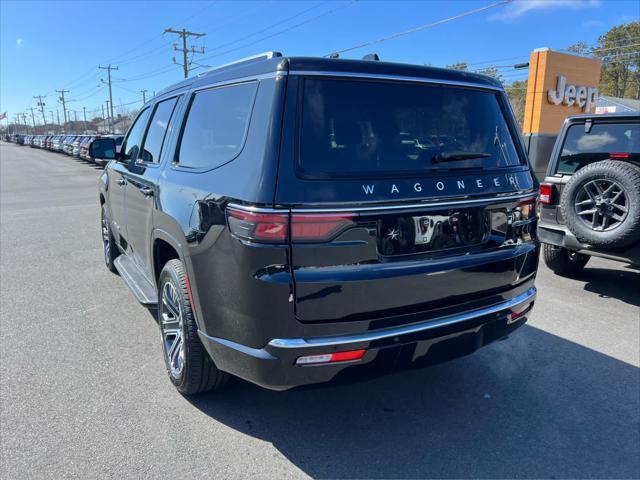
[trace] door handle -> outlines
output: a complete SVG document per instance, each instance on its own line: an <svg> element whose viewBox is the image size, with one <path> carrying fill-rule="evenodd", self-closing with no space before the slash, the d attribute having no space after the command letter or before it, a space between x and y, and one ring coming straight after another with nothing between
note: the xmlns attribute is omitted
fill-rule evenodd
<svg viewBox="0 0 640 480"><path fill-rule="evenodd" d="M126 184L126 180L124 178L120 178L117 180L117 184L121 186L127 185Z"/></svg>
<svg viewBox="0 0 640 480"><path fill-rule="evenodd" d="M152 188L148 187L140 187L139 190L143 195L144 197L148 197L153 196L154 192L154 191Z"/></svg>

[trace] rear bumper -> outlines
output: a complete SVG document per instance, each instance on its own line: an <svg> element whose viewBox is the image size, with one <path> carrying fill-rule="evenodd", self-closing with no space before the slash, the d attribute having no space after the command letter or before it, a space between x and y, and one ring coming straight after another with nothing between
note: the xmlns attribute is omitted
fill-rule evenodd
<svg viewBox="0 0 640 480"><path fill-rule="evenodd" d="M635 265L640 265L640 244L632 245L628 247L613 250L601 250L580 242L565 225L545 223L541 222L538 227L538 238L541 243L552 245L581 253L587 255L600 257Z"/></svg>
<svg viewBox="0 0 640 480"><path fill-rule="evenodd" d="M208 336L200 331L199 335L208 352L220 369L267 388L275 390L286 390L297 386L325 382L336 379L374 376L402 368L425 366L469 354L481 347L510 333L525 323L527 313L513 320L510 314L531 308L536 296L536 288L532 287L523 293L511 299L489 307L418 323L355 334L307 338L274 339L261 349L252 348L227 340ZM298 357L362 349L367 350L363 358L356 361L301 366L295 364Z"/></svg>

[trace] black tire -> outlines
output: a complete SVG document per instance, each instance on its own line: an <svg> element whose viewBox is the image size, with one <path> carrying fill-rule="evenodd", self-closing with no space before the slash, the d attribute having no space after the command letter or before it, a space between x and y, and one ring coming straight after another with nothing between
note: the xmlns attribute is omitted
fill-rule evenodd
<svg viewBox="0 0 640 480"><path fill-rule="evenodd" d="M543 257L546 265L555 273L560 275L571 276L577 275L582 271L589 260L589 256L570 251L564 248L547 244L543 244Z"/></svg>
<svg viewBox="0 0 640 480"><path fill-rule="evenodd" d="M102 205L101 214L101 229L103 244L103 255L106 267L113 273L118 273L114 263L115 259L119 256L120 253L112 233L110 224L107 217L105 205Z"/></svg>
<svg viewBox="0 0 640 480"><path fill-rule="evenodd" d="M564 187L560 202L563 217L568 228L580 241L601 248L614 248L626 246L640 240L640 168L630 163L614 160L607 160L591 164L577 171ZM626 211L615 209L610 204L611 198L602 199L586 206L582 212L583 216L579 215L577 202L584 197L588 184L599 186L594 181L610 185L613 181L617 185L612 192L623 189L623 195L619 201L624 200ZM612 225L608 230L596 230L587 222L596 217L601 221L605 215L613 214L622 220L609 219ZM602 212L590 217L586 210Z"/></svg>
<svg viewBox="0 0 640 480"><path fill-rule="evenodd" d="M160 329L164 360L169 378L181 394L190 395L220 389L225 386L229 378L228 374L218 369L202 344L198 335L198 329L189 298L186 277L182 263L175 258L166 263L159 277L158 286L158 322ZM178 355L182 355L181 370L177 371L176 364L172 365L172 360L168 351L171 335L167 335L168 331L177 329L181 330L183 349ZM181 317L181 322L169 320L176 309ZM174 298L168 292L172 287L175 294ZM173 309L169 306L173 304Z"/></svg>

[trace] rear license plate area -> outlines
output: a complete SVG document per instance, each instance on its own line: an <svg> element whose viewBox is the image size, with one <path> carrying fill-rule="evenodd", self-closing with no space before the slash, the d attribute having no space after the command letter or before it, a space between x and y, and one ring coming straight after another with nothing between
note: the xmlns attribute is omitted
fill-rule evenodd
<svg viewBox="0 0 640 480"><path fill-rule="evenodd" d="M496 217L495 213L483 208L470 208L472 209L453 210L442 212L436 212L420 215L389 215L382 218L378 221L378 247L381 254L387 256L403 254L438 251L457 248L467 248L476 247L485 243L489 240L495 223L506 222L506 215L503 214L504 220Z"/></svg>

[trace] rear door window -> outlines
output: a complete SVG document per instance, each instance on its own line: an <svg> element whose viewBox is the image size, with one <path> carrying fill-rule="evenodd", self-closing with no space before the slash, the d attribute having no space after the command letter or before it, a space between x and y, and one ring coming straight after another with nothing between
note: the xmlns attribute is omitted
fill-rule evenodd
<svg viewBox="0 0 640 480"><path fill-rule="evenodd" d="M216 167L233 160L242 150L257 89L257 82L248 83L219 87L197 92L192 100L183 130L179 148L177 161L180 166L198 169L208 169Z"/></svg>
<svg viewBox="0 0 640 480"><path fill-rule="evenodd" d="M154 113L147 131L141 156L139 160L148 163L159 163L163 144L175 105L177 101L177 97L157 103Z"/></svg>
<svg viewBox="0 0 640 480"><path fill-rule="evenodd" d="M493 170L522 165L496 92L458 87L375 81L307 78L304 82L298 153L298 165L302 174L317 177L387 175L453 170Z"/></svg>
<svg viewBox="0 0 640 480"><path fill-rule="evenodd" d="M571 174L591 163L607 159L613 154L627 154L631 158L640 156L640 125L636 123L595 123L587 133L584 124L574 124L568 128L558 163L557 174Z"/></svg>

